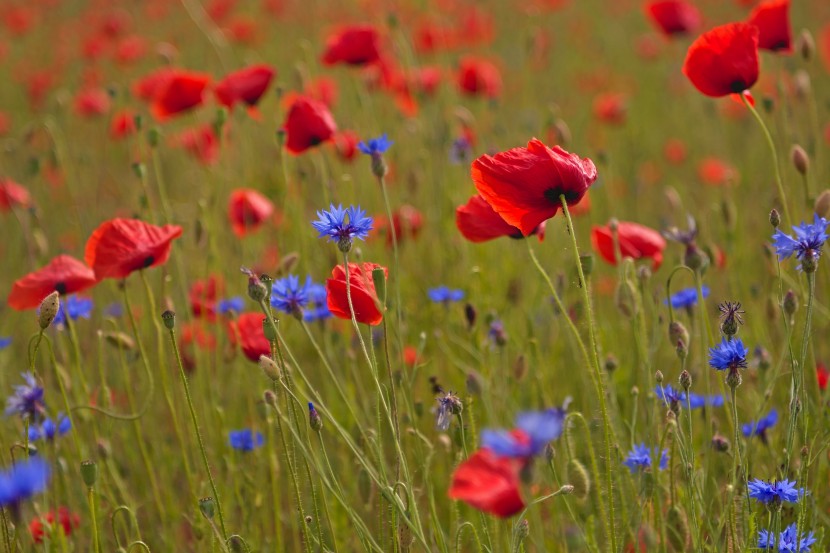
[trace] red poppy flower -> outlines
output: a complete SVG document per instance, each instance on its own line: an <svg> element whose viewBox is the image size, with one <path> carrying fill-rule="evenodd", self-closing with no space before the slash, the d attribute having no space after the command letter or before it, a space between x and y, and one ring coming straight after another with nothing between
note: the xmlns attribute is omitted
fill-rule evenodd
<svg viewBox="0 0 830 553"><path fill-rule="evenodd" d="M221 23L231 15L237 4L237 0L213 0L204 8L206 12L215 23Z"/></svg>
<svg viewBox="0 0 830 553"><path fill-rule="evenodd" d="M830 23L828 23L819 31L817 44L820 55L824 62L827 71L830 72Z"/></svg>
<svg viewBox="0 0 830 553"><path fill-rule="evenodd" d="M593 105L593 109L595 117L603 122L615 125L620 125L625 123L627 108L625 95L614 93L600 94L595 100Z"/></svg>
<svg viewBox="0 0 830 553"><path fill-rule="evenodd" d="M414 346L408 345L403 348L403 356L405 365L411 368L415 367L419 360L418 350Z"/></svg>
<svg viewBox="0 0 830 553"><path fill-rule="evenodd" d="M698 29L701 23L701 17L697 8L692 4L684 0L659 0L648 2L645 6L645 11L654 24L656 28L668 36L686 34L694 32Z"/></svg>
<svg viewBox="0 0 830 553"><path fill-rule="evenodd" d="M484 242L507 235L513 239L524 237L519 229L505 222L480 195L474 195L468 200L467 204L460 206L456 209L456 226L464 237L468 240L475 243ZM544 222L537 227L532 234L539 234L541 240L543 235Z"/></svg>
<svg viewBox="0 0 830 553"><path fill-rule="evenodd" d="M204 317L212 322L216 320L216 301L224 292L224 282L221 276L217 275L210 275L207 279L194 281L189 290L189 298L192 312L195 317Z"/></svg>
<svg viewBox="0 0 830 553"><path fill-rule="evenodd" d="M291 104L283 127L286 133L286 147L292 154L299 154L330 139L337 130L336 123L326 105L319 101L303 96L297 96Z"/></svg>
<svg viewBox="0 0 830 553"><path fill-rule="evenodd" d="M423 216L419 210L413 206L409 205L402 205L392 213L392 220L396 239L399 244L407 240L415 239L418 235L423 225ZM386 245L392 248L393 244L392 235L390 231L389 221L385 214L374 216L375 226L375 235L385 237Z"/></svg>
<svg viewBox="0 0 830 553"><path fill-rule="evenodd" d="M816 364L816 373L819 389L823 391L826 390L828 384L828 380L830 380L830 373L824 363L820 362Z"/></svg>
<svg viewBox="0 0 830 553"><path fill-rule="evenodd" d="M713 29L704 33L695 40L688 50L683 67L683 72L700 92L708 96L717 97L743 92L754 85L759 76L758 43L759 30L756 26L745 23L730 23Z"/></svg>
<svg viewBox="0 0 830 553"><path fill-rule="evenodd" d="M265 336L263 329L264 314L257 312L247 312L239 315L237 319L229 323L228 329L230 342L235 346L239 345L247 358L252 361L258 362L261 355L270 355L270 343Z"/></svg>
<svg viewBox="0 0 830 553"><path fill-rule="evenodd" d="M223 28L223 31L230 41L237 44L244 44L251 45L258 42L258 27L257 20L249 16L240 15L228 22L227 26Z"/></svg>
<svg viewBox="0 0 830 553"><path fill-rule="evenodd" d="M174 225L157 226L135 219L114 218L101 224L92 234L86 243L85 254L85 261L95 272L96 278L125 278L134 271L164 264L168 259L171 247L171 241L182 235L182 227Z"/></svg>
<svg viewBox="0 0 830 553"><path fill-rule="evenodd" d="M346 131L338 132L334 135L332 141L339 157L342 160L350 162L354 160L358 153L357 144L361 141L359 136L355 131L347 130Z"/></svg>
<svg viewBox="0 0 830 553"><path fill-rule="evenodd" d="M451 47L454 41L452 34L452 30L445 27L442 27L428 21L421 24L415 31L413 40L416 51L421 54L427 54Z"/></svg>
<svg viewBox="0 0 830 553"><path fill-rule="evenodd" d="M505 457L498 457L487 449L479 449L457 467L452 477L452 482L448 492L449 498L462 500L477 509L504 518L513 516L526 507L519 490L519 473L521 464L518 460Z"/></svg>
<svg viewBox="0 0 830 553"><path fill-rule="evenodd" d="M414 70L411 76L410 80L414 89L418 92L424 95L429 96L433 95L437 90L441 82L443 73L442 68L435 66L426 66Z"/></svg>
<svg viewBox="0 0 830 553"><path fill-rule="evenodd" d="M135 115L131 110L122 110L114 115L111 121L110 128L110 137L117 139L121 139L131 135L136 132Z"/></svg>
<svg viewBox="0 0 830 553"><path fill-rule="evenodd" d="M17 310L24 310L37 308L45 297L54 291L58 291L62 295L71 294L81 292L95 285L98 281L93 270L82 262L68 255L61 254L55 257L45 266L15 281L7 300L9 306Z"/></svg>
<svg viewBox="0 0 830 553"><path fill-rule="evenodd" d="M338 89L336 81L327 77L320 77L308 82L305 86L304 91L306 96L320 101L330 108L337 102L338 94Z"/></svg>
<svg viewBox="0 0 830 553"><path fill-rule="evenodd" d="M41 517L34 518L29 525L29 530L34 542L38 544L42 543L47 531L47 526L51 526L57 523L65 536L70 536L73 530L80 526L80 518L78 514L70 512L69 508L61 506L58 510L57 518L54 512L50 511Z"/></svg>
<svg viewBox="0 0 830 553"><path fill-rule="evenodd" d="M178 341L184 369L191 373L196 367L195 347L205 351L211 351L215 349L217 342L216 337L207 330L202 322L198 321L192 321L180 325L178 331L179 338Z"/></svg>
<svg viewBox="0 0 830 553"><path fill-rule="evenodd" d="M720 159L713 157L709 157L702 159L698 166L698 176L703 183L712 186L726 186L737 183L739 176L738 170L728 163Z"/></svg>
<svg viewBox="0 0 830 553"><path fill-rule="evenodd" d="M77 114L86 117L91 117L103 115L109 110L110 104L110 97L106 90L98 88L89 88L79 92L76 97L74 106Z"/></svg>
<svg viewBox="0 0 830 553"><path fill-rule="evenodd" d="M203 102L203 93L211 79L210 75L204 73L182 70L175 70L160 84L151 104L151 111L157 119L164 120L197 107Z"/></svg>
<svg viewBox="0 0 830 553"><path fill-rule="evenodd" d="M257 64L231 73L226 76L215 86L214 91L219 103L231 109L238 101L250 106L255 106L264 94L276 73L274 69L264 64Z"/></svg>
<svg viewBox="0 0 830 553"><path fill-rule="evenodd" d="M133 83L132 88L133 94L139 99L147 101L151 101L158 95L161 90L165 88L168 82L178 70L168 67L163 67L146 75Z"/></svg>
<svg viewBox="0 0 830 553"><path fill-rule="evenodd" d="M470 57L469 56L462 59L460 63L458 75L458 87L463 94L474 96L477 95L484 95L490 98L498 97L501 93L502 83L500 72L495 64L487 60Z"/></svg>
<svg viewBox="0 0 830 553"><path fill-rule="evenodd" d="M664 155L667 161L675 165L679 165L685 161L687 153L685 143L679 139L674 138L666 141L664 148Z"/></svg>
<svg viewBox="0 0 830 553"><path fill-rule="evenodd" d="M4 136L8 134L11 128L11 124L10 117L4 112L0 111L0 136Z"/></svg>
<svg viewBox="0 0 830 553"><path fill-rule="evenodd" d="M380 60L380 37L378 31L370 25L355 25L336 32L327 39L326 48L321 61L326 65L343 64L359 66L375 63Z"/></svg>
<svg viewBox="0 0 830 553"><path fill-rule="evenodd" d="M137 35L133 35L120 40L116 47L114 56L116 61L121 64L129 64L137 61L146 55L147 47L146 42L144 38Z"/></svg>
<svg viewBox="0 0 830 553"><path fill-rule="evenodd" d="M381 323L383 314L378 305L378 300L372 276L372 271L377 268L382 268L387 277L389 269L373 263L349 263L349 272L350 292L356 320L361 323L375 326ZM337 265L332 271L332 278L326 280L327 302L329 310L336 316L343 319L352 319L347 297L345 268L341 265Z"/></svg>
<svg viewBox="0 0 830 553"><path fill-rule="evenodd" d="M662 253L666 246L666 242L660 233L648 227L635 223L618 221L617 235L621 254L623 258L628 257L635 259L651 258L654 271L658 269L662 262L663 257ZM591 237L593 248L603 259L612 265L616 265L613 237L610 226L598 227L592 227Z"/></svg>
<svg viewBox="0 0 830 553"><path fill-rule="evenodd" d="M218 161L220 152L220 141L216 134L214 125L208 123L181 132L175 141L177 145L183 148L192 156L205 165L211 165Z"/></svg>
<svg viewBox="0 0 830 553"><path fill-rule="evenodd" d="M21 5L17 6L8 6L2 11L3 23L10 34L14 36L21 36L25 34L34 26L36 19L36 13L33 8Z"/></svg>
<svg viewBox="0 0 830 553"><path fill-rule="evenodd" d="M234 233L238 238L254 232L260 228L264 221L271 217L274 211L273 204L263 195L253 189L235 189L230 196L228 206L228 216Z"/></svg>
<svg viewBox="0 0 830 553"><path fill-rule="evenodd" d="M0 212L10 211L13 208L27 208L32 205L31 197L27 189L20 185L10 179L5 179L0 176Z"/></svg>
<svg viewBox="0 0 830 553"><path fill-rule="evenodd" d="M758 47L763 49L786 53L792 52L792 42L789 12L790 0L766 0L755 7L750 14L748 23L757 26L759 30L758 41Z"/></svg>
<svg viewBox="0 0 830 553"><path fill-rule="evenodd" d="M519 228L525 236L529 236L540 223L554 216L561 207L560 195L564 195L568 205L575 205L580 201L597 177L596 167L590 159L580 159L577 155L569 153L560 147L549 148L534 137L525 148L520 146L494 156L484 155L474 161L471 170L471 176L479 193L502 218L508 224Z"/></svg>

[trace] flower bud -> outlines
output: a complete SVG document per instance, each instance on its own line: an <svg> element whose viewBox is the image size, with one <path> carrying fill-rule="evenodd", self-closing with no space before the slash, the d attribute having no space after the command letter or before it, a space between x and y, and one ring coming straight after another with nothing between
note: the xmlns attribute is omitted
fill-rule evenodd
<svg viewBox="0 0 830 553"><path fill-rule="evenodd" d="M467 320L468 329L472 329L475 324L477 317L477 312L475 308L472 304L468 303L465 306L464 311L466 322Z"/></svg>
<svg viewBox="0 0 830 553"><path fill-rule="evenodd" d="M783 309L786 315L792 317L797 312L799 305L798 297L792 289L788 289L783 299Z"/></svg>
<svg viewBox="0 0 830 553"><path fill-rule="evenodd" d="M564 495L570 495L574 493L575 487L574 485L570 484L565 484L560 487L559 492L560 493Z"/></svg>
<svg viewBox="0 0 830 553"><path fill-rule="evenodd" d="M634 286L626 277L619 280L615 293L615 303L620 313L629 318L636 316L637 310L636 291Z"/></svg>
<svg viewBox="0 0 830 553"><path fill-rule="evenodd" d="M715 434L711 441L711 445L714 450L718 452L728 452L730 448L730 443L728 439L724 436L719 434Z"/></svg>
<svg viewBox="0 0 830 553"><path fill-rule="evenodd" d="M684 264L694 271L702 271L709 266L709 258L704 251L692 243L687 246L684 255Z"/></svg>
<svg viewBox="0 0 830 553"><path fill-rule="evenodd" d="M826 189L820 193L816 199L814 206L814 210L820 217L827 218L830 214L830 189Z"/></svg>
<svg viewBox="0 0 830 553"><path fill-rule="evenodd" d="M208 519L213 519L215 512L215 502L213 497L206 497L199 500L199 507L202 514Z"/></svg>
<svg viewBox="0 0 830 553"><path fill-rule="evenodd" d="M309 414L309 422L310 426L315 432L319 432L322 428L323 424L321 417L315 408L312 402L308 402Z"/></svg>
<svg viewBox="0 0 830 553"><path fill-rule="evenodd" d="M567 466L567 478L573 487L573 493L577 499L583 500L587 498L590 492L591 485L589 475L585 466L576 459L571 459Z"/></svg>
<svg viewBox="0 0 830 553"><path fill-rule="evenodd" d="M770 211L769 218L769 222L774 228L778 228L781 222L780 215L778 211L774 208Z"/></svg>
<svg viewBox="0 0 830 553"><path fill-rule="evenodd" d="M604 366L605 370L609 373L613 373L619 366L618 358L612 354L608 354L605 359Z"/></svg>
<svg viewBox="0 0 830 553"><path fill-rule="evenodd" d="M809 30L803 29L796 40L796 49L800 54L804 61L810 61L814 54L816 48L814 39Z"/></svg>
<svg viewBox="0 0 830 553"><path fill-rule="evenodd" d="M155 148L158 146L160 139L160 132L158 128L153 128L148 130L147 135L147 140L148 144L151 148Z"/></svg>
<svg viewBox="0 0 830 553"><path fill-rule="evenodd" d="M524 541L529 535L529 521L526 519L522 519L516 526L515 530L517 541L520 543Z"/></svg>
<svg viewBox="0 0 830 553"><path fill-rule="evenodd" d="M672 321L669 326L669 340L671 344L677 344L681 341L688 347L690 337L688 331L680 321Z"/></svg>
<svg viewBox="0 0 830 553"><path fill-rule="evenodd" d="M466 380L466 386L467 392L471 395L477 396L481 395L484 386L481 375L475 371L471 371L467 373Z"/></svg>
<svg viewBox="0 0 830 553"><path fill-rule="evenodd" d="M373 153L371 156L371 167L373 175L378 178L381 179L387 175L388 171L388 167L381 153Z"/></svg>
<svg viewBox="0 0 830 553"><path fill-rule="evenodd" d="M664 377L663 373L659 370L658 369L655 373L655 378L657 383L660 384L664 381Z"/></svg>
<svg viewBox="0 0 830 553"><path fill-rule="evenodd" d="M277 403L277 397L275 393L271 389L264 391L263 398L265 403L270 406L276 407Z"/></svg>
<svg viewBox="0 0 830 553"><path fill-rule="evenodd" d="M176 316L174 312L170 310L166 310L162 313L161 317L165 326L169 330L174 330L175 326Z"/></svg>
<svg viewBox="0 0 830 553"><path fill-rule="evenodd" d="M265 374L269 378L273 381L279 381L280 377L280 371L278 366L276 362L270 357L265 355L261 355L259 359L259 364L260 368Z"/></svg>
<svg viewBox="0 0 830 553"><path fill-rule="evenodd" d="M98 473L97 464L91 460L86 460L81 463L80 468L82 479L87 487L92 488L97 483Z"/></svg>
<svg viewBox="0 0 830 553"><path fill-rule="evenodd" d="M277 334L276 323L274 320L273 325L270 317L265 317L262 322L263 332L266 339L270 342L275 342L277 339Z"/></svg>
<svg viewBox="0 0 830 553"><path fill-rule="evenodd" d="M103 337L107 343L121 350L127 351L134 350L136 347L135 340L124 332L116 331L103 333Z"/></svg>
<svg viewBox="0 0 830 553"><path fill-rule="evenodd" d="M38 314L38 322L41 329L44 330L48 328L54 320L60 308L60 299L58 291L53 291L42 300Z"/></svg>
<svg viewBox="0 0 830 553"><path fill-rule="evenodd" d="M386 305L386 285L387 283L386 276L382 268L379 267L372 270L372 279L381 308Z"/></svg>
<svg viewBox="0 0 830 553"><path fill-rule="evenodd" d="M250 270L243 267L241 271L248 275L248 296L255 302L260 303L270 296L270 291L267 285L257 276Z"/></svg>
<svg viewBox="0 0 830 553"><path fill-rule="evenodd" d="M527 372L527 363L526 358L523 354L519 354L514 362L513 367L514 378L518 381L523 379Z"/></svg>
<svg viewBox="0 0 830 553"><path fill-rule="evenodd" d="M729 368L726 378L726 384L733 390L739 386L742 382L742 377L738 369L733 369Z"/></svg>
<svg viewBox="0 0 830 553"><path fill-rule="evenodd" d="M245 545L244 541L242 537L236 534L233 534L228 539L228 547L232 553L243 553L249 551Z"/></svg>
<svg viewBox="0 0 830 553"><path fill-rule="evenodd" d="M691 386L692 382L692 378L690 374L687 370L683 370L679 377L679 383L682 388L687 392L688 392Z"/></svg>
<svg viewBox="0 0 830 553"><path fill-rule="evenodd" d="M809 169L810 162L809 157L805 150L798 144L792 146L790 153L791 161L793 165L802 176L806 175Z"/></svg>

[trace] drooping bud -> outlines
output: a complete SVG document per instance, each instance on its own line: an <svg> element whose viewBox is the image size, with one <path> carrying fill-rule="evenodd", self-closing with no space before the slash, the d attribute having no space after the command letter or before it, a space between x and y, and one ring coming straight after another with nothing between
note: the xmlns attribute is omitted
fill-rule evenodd
<svg viewBox="0 0 830 553"><path fill-rule="evenodd" d="M243 553L248 550L246 546L242 537L236 534L233 534L228 539L228 546L231 552L232 553Z"/></svg>
<svg viewBox="0 0 830 553"><path fill-rule="evenodd" d="M796 170L802 175L806 175L809 169L810 162L809 157L805 150L799 145L797 144L792 146L790 153L791 161Z"/></svg>
<svg viewBox="0 0 830 553"><path fill-rule="evenodd" d="M615 292L615 304L620 312L626 317L630 318L636 315L637 311L636 289L631 281L626 278L619 279Z"/></svg>
<svg viewBox="0 0 830 553"><path fill-rule="evenodd" d="M591 487L590 478L587 470L581 462L574 458L570 460L567 466L567 479L573 487L573 492L576 498L583 500L587 498L590 492Z"/></svg>
<svg viewBox="0 0 830 553"><path fill-rule="evenodd" d="M268 406L276 407L277 403L277 396L271 389L264 391L263 396L264 401Z"/></svg>
<svg viewBox="0 0 830 553"><path fill-rule="evenodd" d="M471 303L466 303L464 310L465 318L468 326L468 330L473 328L475 324L477 317L477 312L475 308Z"/></svg>
<svg viewBox="0 0 830 553"><path fill-rule="evenodd" d="M730 443L728 439L724 436L720 434L715 434L711 440L711 444L713 449L718 452L728 452L730 449Z"/></svg>
<svg viewBox="0 0 830 553"><path fill-rule="evenodd" d="M117 331L109 332L103 333L103 337L106 341L106 342L119 349L127 351L136 349L136 344L133 338L123 332Z"/></svg>
<svg viewBox="0 0 830 553"><path fill-rule="evenodd" d="M269 297L270 293L269 287L252 271L242 266L241 271L248 275L248 294L251 299L256 302L259 303Z"/></svg>
<svg viewBox="0 0 830 553"><path fill-rule="evenodd" d="M686 248L684 255L684 264L694 271L702 271L708 267L709 263L709 258L703 250L698 247L693 243L690 243Z"/></svg>
<svg viewBox="0 0 830 553"><path fill-rule="evenodd" d="M53 291L42 300L38 313L38 322L41 329L44 330L48 328L54 320L60 308L60 299L58 291Z"/></svg>

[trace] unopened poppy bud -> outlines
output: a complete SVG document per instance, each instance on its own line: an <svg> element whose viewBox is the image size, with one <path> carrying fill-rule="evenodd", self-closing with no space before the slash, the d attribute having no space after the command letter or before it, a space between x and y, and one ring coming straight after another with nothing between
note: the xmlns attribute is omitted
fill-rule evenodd
<svg viewBox="0 0 830 553"><path fill-rule="evenodd" d="M618 359L612 354L608 354L605 359L604 366L605 370L609 373L613 373L617 369L619 365Z"/></svg>
<svg viewBox="0 0 830 553"><path fill-rule="evenodd" d="M683 370L679 377L679 384L684 390L688 392L691 386L692 382L692 378L690 374L687 370Z"/></svg>
<svg viewBox="0 0 830 553"><path fill-rule="evenodd" d="M611 218L608 223L609 230L613 233L617 232L619 224L619 221L615 218Z"/></svg>
<svg viewBox="0 0 830 553"><path fill-rule="evenodd" d="M730 448L730 443L728 439L724 436L719 434L715 434L711 440L711 444L713 449L718 452L728 452Z"/></svg>
<svg viewBox="0 0 830 553"><path fill-rule="evenodd" d="M199 507L202 514L208 519L213 519L215 512L215 502L213 497L206 497L199 500Z"/></svg>
<svg viewBox="0 0 830 553"><path fill-rule="evenodd" d="M792 146L790 154L792 164L801 175L806 175L809 169L809 163L810 165L809 157L805 150L799 145L797 144Z"/></svg>
<svg viewBox="0 0 830 553"><path fill-rule="evenodd" d="M298 262L300 255L296 252L292 252L282 257L279 266L278 271L280 274L284 274L291 273Z"/></svg>
<svg viewBox="0 0 830 553"><path fill-rule="evenodd" d="M97 481L98 473L97 464L91 460L84 460L80 466L80 470L83 482L89 488L94 487Z"/></svg>
<svg viewBox="0 0 830 553"><path fill-rule="evenodd" d="M814 54L816 48L814 39L809 30L803 29L796 41L796 49L800 54L804 61L810 61Z"/></svg>
<svg viewBox="0 0 830 553"><path fill-rule="evenodd" d="M556 451L551 441L545 446L544 453L545 462L549 463L553 462L556 456Z"/></svg>
<svg viewBox="0 0 830 553"><path fill-rule="evenodd" d="M630 395L635 398L639 396L640 390L639 392L639 387L635 385L634 387L633 385L630 391Z"/></svg>
<svg viewBox="0 0 830 553"><path fill-rule="evenodd" d="M158 128L153 128L148 130L147 136L147 140L148 144L151 148L155 148L158 146L160 139L160 132Z"/></svg>
<svg viewBox="0 0 830 553"><path fill-rule="evenodd" d="M118 349L127 351L135 349L136 345L134 340L130 336L123 332L117 331L112 332L107 332L103 334L105 341Z"/></svg>
<svg viewBox="0 0 830 553"><path fill-rule="evenodd" d="M96 441L96 447L99 457L103 459L109 459L112 454L112 449L109 441L102 438Z"/></svg>
<svg viewBox="0 0 830 553"><path fill-rule="evenodd" d="M814 206L815 213L824 218L830 217L830 189L821 192L816 199Z"/></svg>
<svg viewBox="0 0 830 553"><path fill-rule="evenodd" d="M623 278L619 280L615 293L615 304L620 312L622 314L626 317L630 318L636 315L638 310L637 311L636 291L633 284L626 278Z"/></svg>
<svg viewBox="0 0 830 553"><path fill-rule="evenodd" d="M657 383L659 384L663 382L664 378L663 373L659 370L658 369L655 373L655 378Z"/></svg>
<svg viewBox="0 0 830 553"><path fill-rule="evenodd" d="M590 492L590 480L588 472L584 465L576 459L571 459L567 466L567 477L573 488L573 493L577 499L583 500L587 498Z"/></svg>
<svg viewBox="0 0 830 553"><path fill-rule="evenodd" d="M477 312L475 308L472 304L468 303L465 306L464 311L466 322L467 320L468 329L472 329L475 324L477 317Z"/></svg>
<svg viewBox="0 0 830 553"><path fill-rule="evenodd" d="M785 313L791 318L797 311L799 306L798 297L792 289L789 289L786 293L783 300L783 308Z"/></svg>
<svg viewBox="0 0 830 553"><path fill-rule="evenodd" d="M592 273L594 265L594 258L592 254L580 254L579 258L583 273L586 276L590 276Z"/></svg>
<svg viewBox="0 0 830 553"><path fill-rule="evenodd" d="M233 534L228 539L228 547L232 553L242 553L248 550L242 537L236 534Z"/></svg>
<svg viewBox="0 0 830 553"><path fill-rule="evenodd" d="M682 340L678 340L676 346L675 350L677 355L680 360L685 360L688 355L688 348L686 343Z"/></svg>
<svg viewBox="0 0 830 553"><path fill-rule="evenodd" d="M774 228L778 228L781 222L780 215L777 209L773 208L770 212L769 217L769 222Z"/></svg>
<svg viewBox="0 0 830 553"><path fill-rule="evenodd" d="M277 364L274 360L269 357L265 355L261 355L259 359L259 365L262 371L273 381L278 381L280 378L280 372L279 368Z"/></svg>
<svg viewBox="0 0 830 553"><path fill-rule="evenodd" d="M319 432L322 428L323 424L321 416L315 408L312 402L308 402L309 416L309 422L310 426L315 432Z"/></svg>
<svg viewBox="0 0 830 553"><path fill-rule="evenodd" d="M176 314L171 310L166 310L162 313L161 317L165 326L169 330L175 330Z"/></svg>
<svg viewBox="0 0 830 553"><path fill-rule="evenodd" d="M264 391L263 396L264 401L268 406L276 407L277 403L277 396L271 389Z"/></svg>
<svg viewBox="0 0 830 553"><path fill-rule="evenodd" d="M376 293L381 306L385 306L386 302L386 284L387 284L385 272L382 268L379 267L372 270L372 278Z"/></svg>
<svg viewBox="0 0 830 553"><path fill-rule="evenodd" d="M798 69L793 76L793 84L794 96L799 100L804 100L808 98L812 89L811 78L808 72L802 69Z"/></svg>
<svg viewBox="0 0 830 553"><path fill-rule="evenodd" d="M276 323L272 321L269 317L265 317L262 322L263 332L266 339L270 342L275 342L277 339L277 330L275 326Z"/></svg>
<svg viewBox="0 0 830 553"><path fill-rule="evenodd" d="M694 271L702 271L709 265L709 258L704 251L694 244L689 244L686 248L684 256L684 264Z"/></svg>
<svg viewBox="0 0 830 553"><path fill-rule="evenodd" d="M566 484L562 486L561 485L559 492L565 495L570 495L574 493L575 486L571 484Z"/></svg>
<svg viewBox="0 0 830 553"><path fill-rule="evenodd" d="M641 284L647 283L650 279L652 275L652 271L649 267L645 265L640 265L637 270L637 277Z"/></svg>
<svg viewBox="0 0 830 553"><path fill-rule="evenodd" d="M38 313L38 322L41 329L44 330L48 328L54 320L60 308L60 299L58 291L53 291L42 300Z"/></svg>
<svg viewBox="0 0 830 553"><path fill-rule="evenodd" d="M672 321L669 326L669 343L676 344L681 341L688 346L690 337L688 331L680 321Z"/></svg>

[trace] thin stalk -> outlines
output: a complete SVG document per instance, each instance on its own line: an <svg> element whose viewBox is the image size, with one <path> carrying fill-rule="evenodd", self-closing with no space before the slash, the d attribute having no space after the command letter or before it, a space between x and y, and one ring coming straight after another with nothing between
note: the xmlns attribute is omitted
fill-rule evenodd
<svg viewBox="0 0 830 553"><path fill-rule="evenodd" d="M95 495L94 487L90 486L88 489L88 498L90 517L93 529L93 541L95 553L101 553L100 539L97 521L95 501L94 495Z"/></svg>

